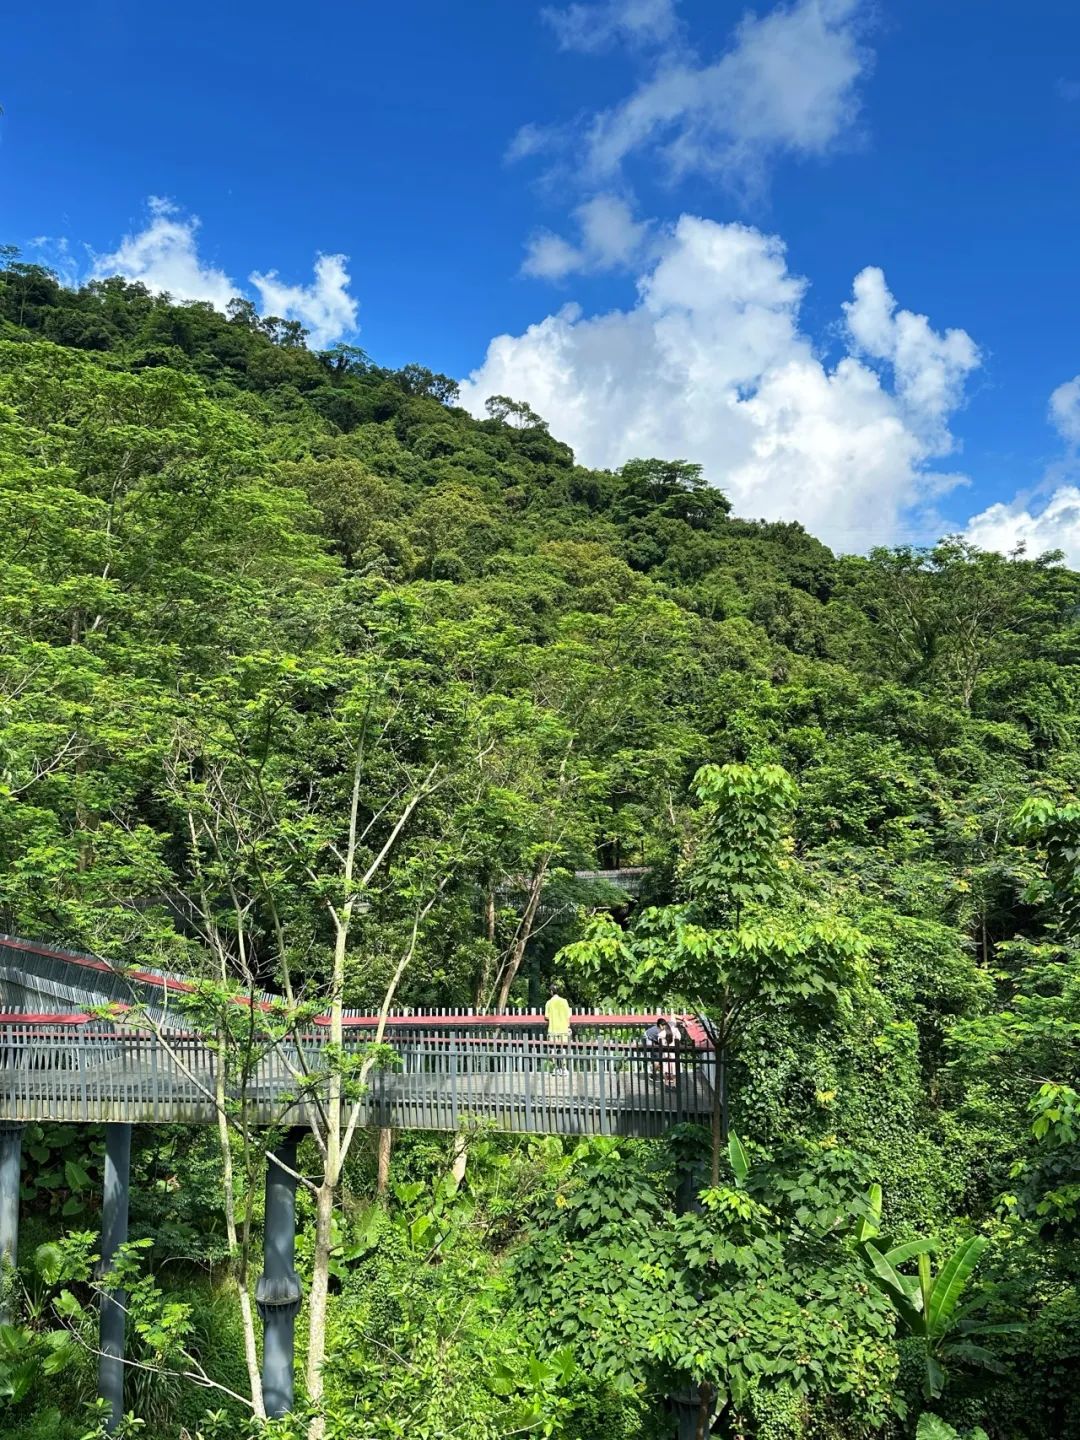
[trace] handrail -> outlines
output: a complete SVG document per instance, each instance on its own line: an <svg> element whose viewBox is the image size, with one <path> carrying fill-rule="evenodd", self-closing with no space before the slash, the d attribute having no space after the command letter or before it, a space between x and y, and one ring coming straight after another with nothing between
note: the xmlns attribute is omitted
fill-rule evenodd
<svg viewBox="0 0 1080 1440"><path fill-rule="evenodd" d="M495 1036L412 1035L396 1039L390 1064L373 1070L360 1103L362 1122L400 1128L455 1129L465 1116L500 1128L562 1134L657 1135L668 1125L708 1115L712 1101L713 1055L690 1046L662 1049L606 1036L565 1041L520 1034ZM216 1117L214 1098L222 1057L214 1046L187 1032L154 1033L151 1029L96 1020L74 1026L12 1023L8 1015L0 1026L0 1121L41 1120L136 1123L211 1123ZM226 1055L225 1092L231 1104L245 1098L252 1124L303 1123L306 1108L328 1079L331 1048L326 1031L310 1029L265 1043L243 1082L236 1076Z"/></svg>

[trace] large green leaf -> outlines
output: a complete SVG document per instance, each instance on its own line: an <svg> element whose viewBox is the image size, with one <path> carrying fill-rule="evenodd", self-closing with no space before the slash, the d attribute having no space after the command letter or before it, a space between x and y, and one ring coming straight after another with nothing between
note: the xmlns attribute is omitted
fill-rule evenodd
<svg viewBox="0 0 1080 1440"><path fill-rule="evenodd" d="M865 1201L860 1202L863 1212L859 1217L855 1227L855 1237L858 1243L862 1244L872 1239L879 1234L882 1208L882 1186L875 1182L869 1188Z"/></svg>
<svg viewBox="0 0 1080 1440"><path fill-rule="evenodd" d="M53 1375L61 1372L75 1360L77 1355L76 1345L67 1330L50 1332L45 1338L47 1351L41 1363L42 1372L46 1375Z"/></svg>
<svg viewBox="0 0 1080 1440"><path fill-rule="evenodd" d="M933 1287L927 1320L931 1334L941 1334L948 1326L967 1282L977 1265L988 1242L986 1236L974 1236L962 1243L943 1267Z"/></svg>
<svg viewBox="0 0 1080 1440"><path fill-rule="evenodd" d="M872 1269L875 1282L886 1294L911 1333L918 1335L926 1333L926 1321L921 1309L921 1296L911 1281L901 1275L873 1245L868 1243L864 1247L864 1253Z"/></svg>
<svg viewBox="0 0 1080 1440"><path fill-rule="evenodd" d="M930 1412L923 1412L919 1417L916 1433L916 1440L959 1440L958 1432L950 1425L940 1417Z"/></svg>
<svg viewBox="0 0 1080 1440"><path fill-rule="evenodd" d="M917 1257L918 1277L918 1285L921 1298L921 1307L924 1315L929 1317L932 1297L935 1285L935 1280L932 1272L929 1255L925 1252L920 1252Z"/></svg>
<svg viewBox="0 0 1080 1440"><path fill-rule="evenodd" d="M29 1343L29 1337L28 1332L19 1327L9 1323L0 1323L0 1358L6 1361L17 1360L24 1354Z"/></svg>
<svg viewBox="0 0 1080 1440"><path fill-rule="evenodd" d="M746 1181L750 1170L750 1162L744 1147L736 1134L732 1133L729 1138L729 1157L733 1172L740 1185Z"/></svg>
<svg viewBox="0 0 1080 1440"><path fill-rule="evenodd" d="M999 1373L1005 1373L1005 1366L988 1348L966 1341L947 1344L942 1352L946 1359L958 1359L968 1364Z"/></svg>
<svg viewBox="0 0 1080 1440"><path fill-rule="evenodd" d="M419 1246L434 1224L434 1217L429 1214L417 1216L410 1224L409 1229L410 1241L414 1247Z"/></svg>
<svg viewBox="0 0 1080 1440"><path fill-rule="evenodd" d="M64 1269L64 1255L60 1246L54 1242L44 1242L37 1247L34 1254L34 1267L41 1279L48 1285L55 1285L59 1281Z"/></svg>
<svg viewBox="0 0 1080 1440"><path fill-rule="evenodd" d="M12 1404L17 1405L28 1395L38 1375L38 1367L36 1361L31 1358L8 1370L6 1379Z"/></svg>
<svg viewBox="0 0 1080 1440"><path fill-rule="evenodd" d="M64 1165L65 1175L68 1187L75 1192L82 1192L90 1188L91 1181L89 1176L84 1168L76 1162L71 1160L66 1160Z"/></svg>
<svg viewBox="0 0 1080 1440"><path fill-rule="evenodd" d="M918 1239L895 1247L885 1252L885 1258L893 1267L898 1267L907 1260L921 1254L930 1254L936 1249L936 1242L928 1239Z"/></svg>
<svg viewBox="0 0 1080 1440"><path fill-rule="evenodd" d="M926 1355L924 1386L924 1393L929 1399L937 1398L942 1392L945 1382L945 1374L943 1368L937 1359L932 1355Z"/></svg>

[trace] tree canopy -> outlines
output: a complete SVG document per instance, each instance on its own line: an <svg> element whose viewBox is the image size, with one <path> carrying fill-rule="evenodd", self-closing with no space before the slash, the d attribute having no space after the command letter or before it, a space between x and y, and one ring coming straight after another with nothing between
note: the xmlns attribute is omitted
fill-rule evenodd
<svg viewBox="0 0 1080 1440"><path fill-rule="evenodd" d="M1077 1095L1080 1091L1080 577L1051 556L986 555L960 540L837 556L797 525L738 517L691 460L640 456L611 471L583 467L524 399L493 395L480 421L458 408L455 381L419 365L387 370L355 346L312 352L299 328L236 300L224 314L113 278L74 289L8 253L0 295L0 928L200 978L200 1023L228 1050L234 996L270 990L286 1015L320 1007L535 1005L553 979L576 1001L695 1011L711 1026L728 1082L707 1172L708 1137L681 1134L653 1144L399 1137L389 1180L377 1171L375 1140L349 1128L349 1098L367 1073L338 1073L327 1122L302 1151L300 1264L325 1332L301 1398L328 1436L651 1438L674 1434L670 1397L693 1387L712 1433L789 1440L979 1433L1001 1440L1080 1436ZM260 1221L261 1150L230 1136L139 1134L132 1264L145 1369L129 1381L131 1409L172 1438L258 1433L254 1333L240 1304ZM23 1156L28 1245L13 1325L0 1328L0 1405L5 1435L82 1440L91 1366L79 1345L91 1307L100 1138L38 1126ZM581 873L630 866L643 873L638 902ZM220 1389L210 1398L181 1379L197 1363Z"/></svg>

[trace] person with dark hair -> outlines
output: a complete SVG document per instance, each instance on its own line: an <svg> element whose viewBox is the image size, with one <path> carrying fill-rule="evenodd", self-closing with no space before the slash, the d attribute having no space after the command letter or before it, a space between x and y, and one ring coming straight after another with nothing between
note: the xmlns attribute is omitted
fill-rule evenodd
<svg viewBox="0 0 1080 1440"><path fill-rule="evenodd" d="M676 1077L676 1063L675 1052L681 1042L682 1036L678 1022L674 1016L666 1016L660 1015L644 1032L645 1043L648 1048L651 1062L655 1064L662 1080L665 1085L674 1086Z"/></svg>
<svg viewBox="0 0 1080 1440"><path fill-rule="evenodd" d="M665 1085L674 1087L677 1077L677 1052L682 1040L682 1034L678 1020L673 1014L661 1021L664 1027L660 1043L664 1052L661 1065L662 1078Z"/></svg>
<svg viewBox="0 0 1080 1440"><path fill-rule="evenodd" d="M663 1016L659 1016L644 1030L644 1040L646 1048L647 1059L645 1075L649 1077L659 1075L661 1067L662 1045L666 1028L666 1022Z"/></svg>

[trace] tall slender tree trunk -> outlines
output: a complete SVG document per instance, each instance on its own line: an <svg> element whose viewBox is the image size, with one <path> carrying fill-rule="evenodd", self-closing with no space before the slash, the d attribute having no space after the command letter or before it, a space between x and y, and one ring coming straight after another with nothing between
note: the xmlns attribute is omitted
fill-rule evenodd
<svg viewBox="0 0 1080 1440"><path fill-rule="evenodd" d="M325 1359L328 1298L329 1265L332 1248L332 1226L335 1204L335 1188L325 1175L316 1197L316 1226L311 1289L309 1303L309 1338L306 1383L309 1398L316 1412L309 1427L309 1440L319 1440L325 1432L325 1419L321 1411L324 1388L323 1364Z"/></svg>
<svg viewBox="0 0 1080 1440"><path fill-rule="evenodd" d="M496 938L496 893L494 885L486 892L485 899L484 934L491 950L485 953L476 982L474 994L474 1005L479 1009L486 1003L491 979L491 951L494 947Z"/></svg>
<svg viewBox="0 0 1080 1440"><path fill-rule="evenodd" d="M698 1408L695 1440L708 1440L712 1411L716 1392L710 1384L704 1382L698 1385L699 1404Z"/></svg>
<svg viewBox="0 0 1080 1440"><path fill-rule="evenodd" d="M535 921L550 860L550 853L537 863L530 881L527 904L501 978L496 1001L496 1012L500 1014L506 1010L510 990L522 964Z"/></svg>
<svg viewBox="0 0 1080 1440"><path fill-rule="evenodd" d="M459 1131L455 1137L454 1142L451 1167L450 1173L454 1183L455 1190L459 1188L466 1174L469 1144L467 1134L463 1131Z"/></svg>
<svg viewBox="0 0 1080 1440"><path fill-rule="evenodd" d="M721 1044L716 1047L716 1081L713 1091L713 1102L711 1110L711 1153L710 1184L714 1189L719 1185L721 1152L728 1139L727 1072L727 1047Z"/></svg>
<svg viewBox="0 0 1080 1440"><path fill-rule="evenodd" d="M336 1194L341 1168L342 1116L342 1083L340 1070L335 1063L329 1075L326 1111L325 1157L323 1177L316 1196L316 1227L309 1306L308 1351L305 1383L314 1414L309 1427L309 1440L320 1440L325 1432L325 1419L322 1408L327 1330L329 1275ZM331 986L330 1040L333 1056L340 1056L343 1037L343 1000L345 960L352 903L351 895L346 901L337 924ZM351 887L353 846L349 849L345 869L346 895Z"/></svg>
<svg viewBox="0 0 1080 1440"><path fill-rule="evenodd" d="M388 1127L380 1127L378 1132L377 1151L377 1167L376 1194L380 1197L384 1197L388 1191L393 1137L393 1130Z"/></svg>
<svg viewBox="0 0 1080 1440"><path fill-rule="evenodd" d="M335 1066L329 1075L326 1114L326 1152L323 1179L316 1197L316 1229L309 1308L309 1337L306 1376L308 1394L314 1413L309 1429L309 1440L320 1440L325 1432L325 1419L322 1413L327 1326L329 1269L332 1247L332 1229L337 1187L340 1180L342 1128L342 1087L340 1070ZM340 1056L343 1037L343 997L345 960L352 903L351 897L346 902L335 940L330 1017L330 1041L333 1053ZM351 852L346 863L346 887L351 885Z"/></svg>
<svg viewBox="0 0 1080 1440"><path fill-rule="evenodd" d="M325 1157L323 1179L316 1193L316 1229L309 1308L308 1349L306 1376L308 1395L313 1410L307 1440L322 1440L326 1426L322 1403L327 1333L329 1276L334 1212L345 1153L354 1133L360 1109L354 1108L347 1134L343 1127L343 1089L339 1060L343 1044L343 1007L346 959L351 923L358 896L383 864L425 791L418 789L404 806L390 834L358 884L355 879L363 756L360 750L355 757L347 843L342 870L342 904L333 910L335 940L330 990L329 1025L330 1052L334 1059L328 1077L325 1116ZM375 1042L381 1044L386 1017L399 976L412 949L401 962L385 998ZM365 1064L359 1078L363 1085L370 1068L370 1061Z"/></svg>
<svg viewBox="0 0 1080 1440"><path fill-rule="evenodd" d="M225 1081L225 1047L222 1043L215 1071L215 1095L219 1144L223 1168L224 1206L231 1273L237 1289L242 1322L243 1343L253 1410L256 1417L265 1419L265 1413L253 1311L249 1292L246 1258L239 1243L236 1219L235 1178L226 1110Z"/></svg>

